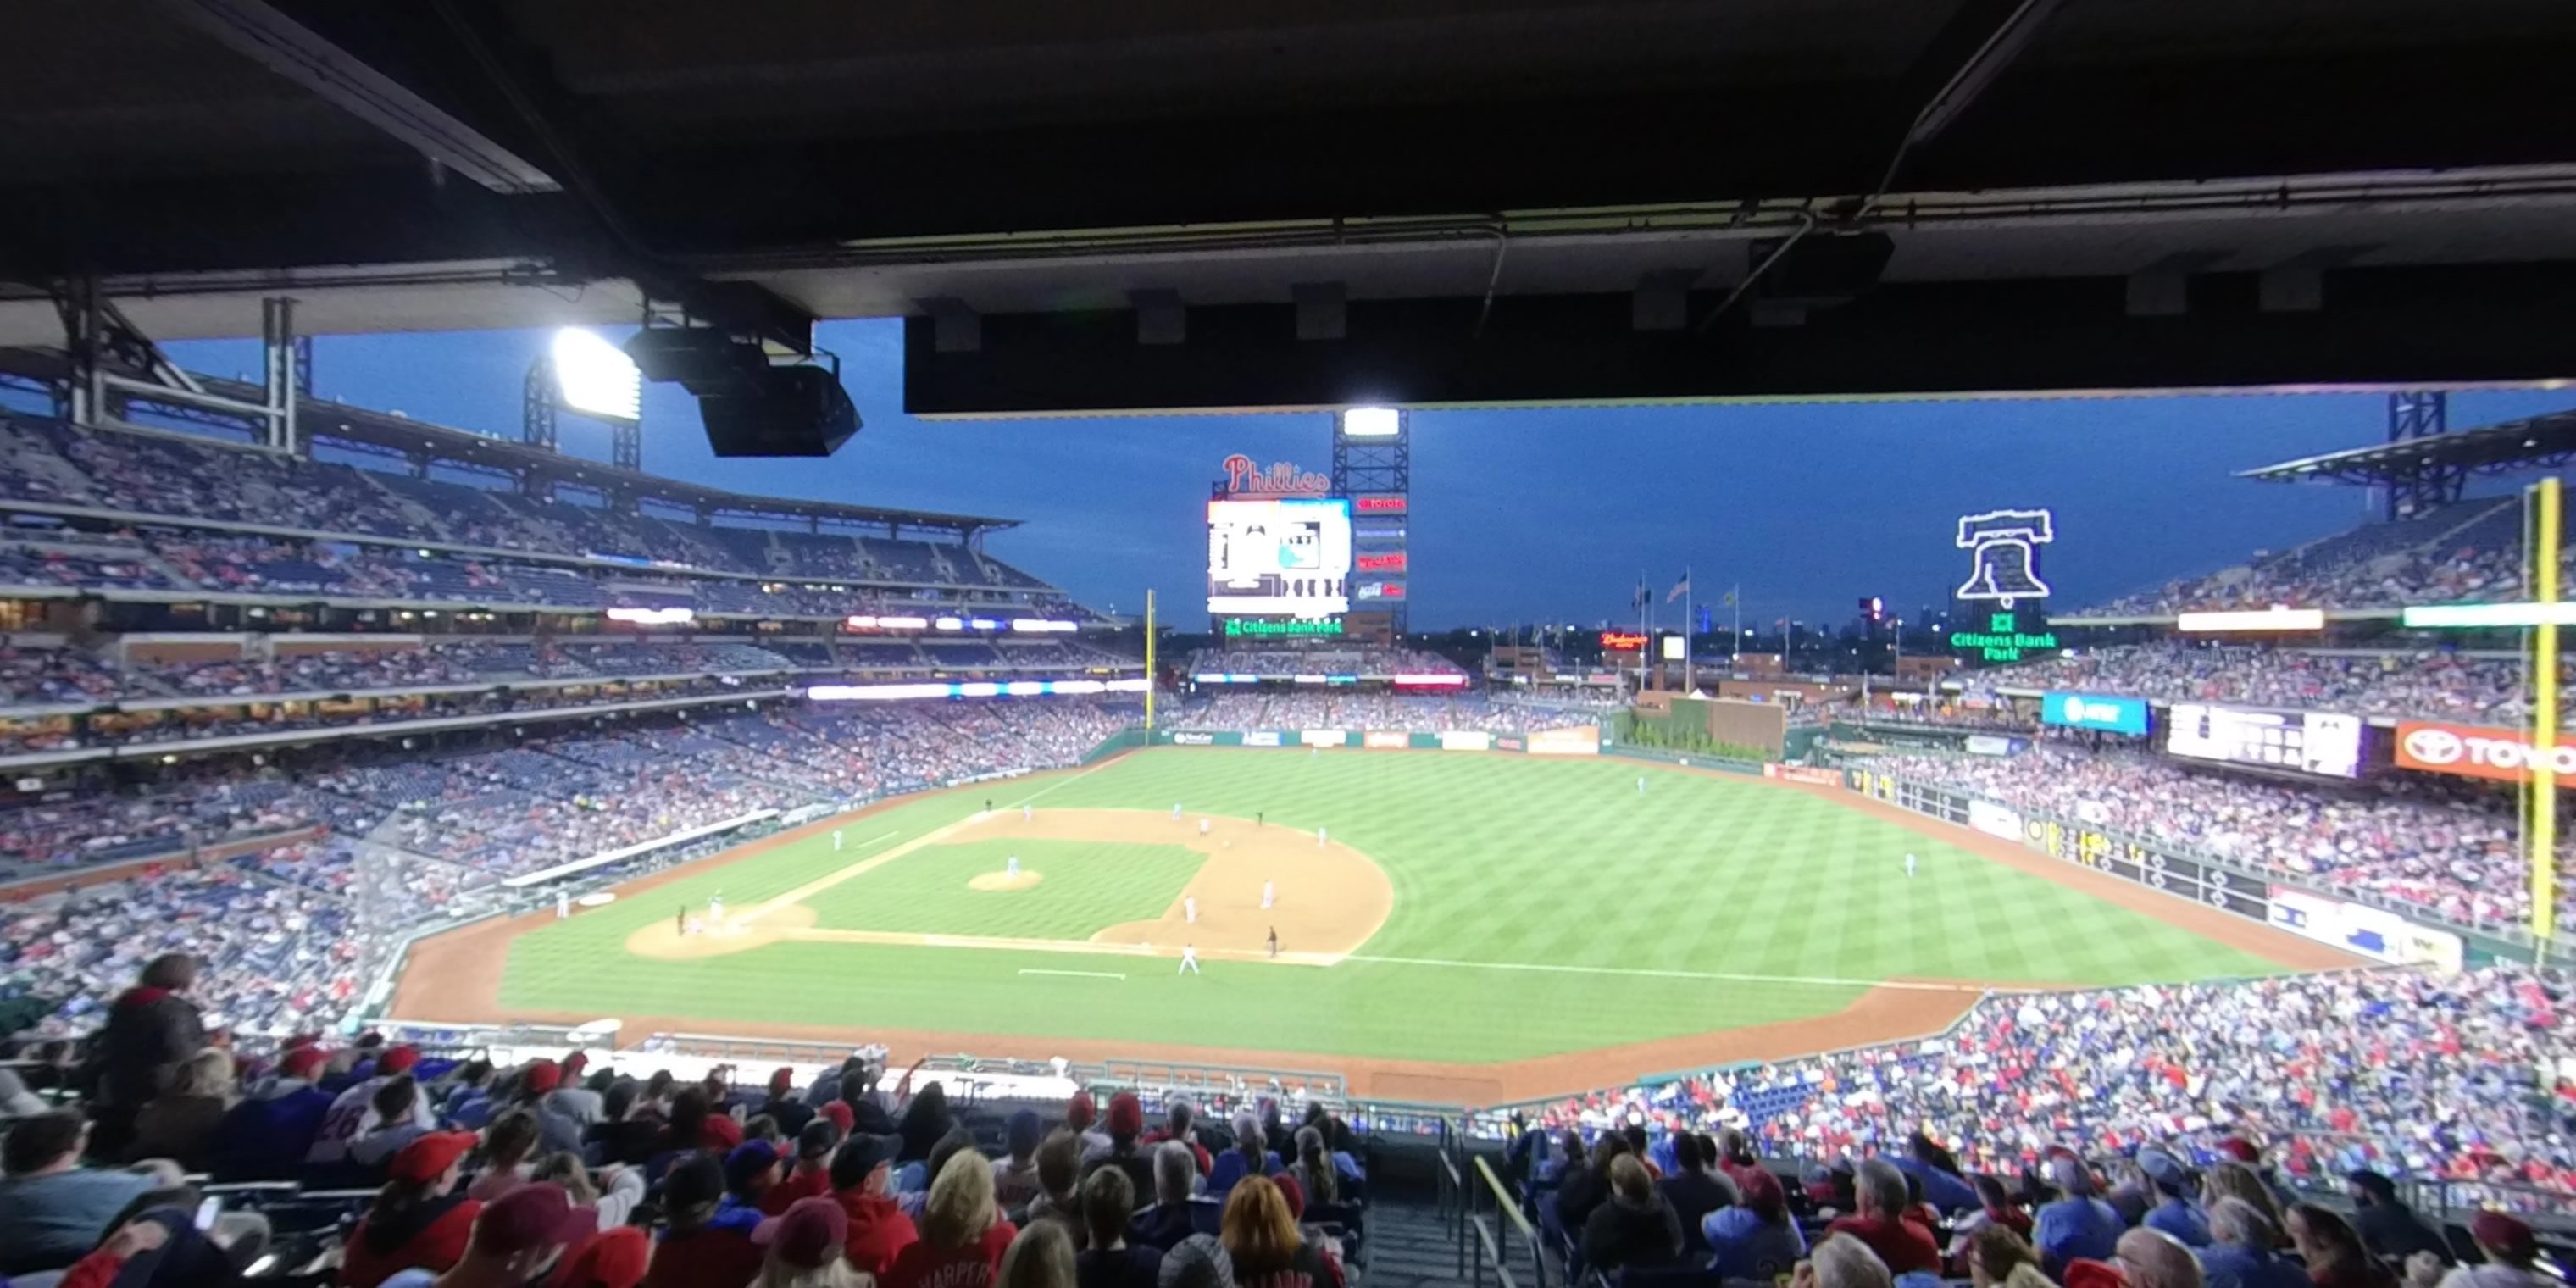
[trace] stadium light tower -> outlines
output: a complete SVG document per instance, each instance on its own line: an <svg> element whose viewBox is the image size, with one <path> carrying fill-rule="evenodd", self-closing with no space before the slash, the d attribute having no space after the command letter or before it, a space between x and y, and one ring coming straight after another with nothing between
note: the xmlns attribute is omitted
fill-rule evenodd
<svg viewBox="0 0 2576 1288"><path fill-rule="evenodd" d="M523 442L552 451L557 449L557 413L564 410L609 424L612 432L612 465L640 471L641 376L637 364L622 351L597 333L578 328L564 328L555 332L546 351L530 366L523 395Z"/></svg>

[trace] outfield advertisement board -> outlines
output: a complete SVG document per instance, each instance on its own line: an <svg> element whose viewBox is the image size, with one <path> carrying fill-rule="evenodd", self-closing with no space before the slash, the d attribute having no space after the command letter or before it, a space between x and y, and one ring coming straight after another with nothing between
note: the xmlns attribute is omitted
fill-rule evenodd
<svg viewBox="0 0 2576 1288"><path fill-rule="evenodd" d="M1438 736L1441 749L1455 751L1486 751L1492 748L1492 735L1484 731L1453 731L1442 731Z"/></svg>
<svg viewBox="0 0 2576 1288"><path fill-rule="evenodd" d="M2529 782L2538 755L2527 734L2513 729L2408 720L2397 724L2392 758L2397 767L2417 771L2509 782ZM2554 741L2548 762L2563 788L2576 773L2576 745Z"/></svg>
<svg viewBox="0 0 2576 1288"><path fill-rule="evenodd" d="M2006 840L2021 840L2023 833L2023 820L2018 813L2002 805L1987 801L1972 799L1968 806L1969 827Z"/></svg>
<svg viewBox="0 0 2576 1288"><path fill-rule="evenodd" d="M1600 751L1600 733L1597 725L1587 725L1532 731L1527 735L1526 750L1530 755L1597 755Z"/></svg>
<svg viewBox="0 0 2576 1288"><path fill-rule="evenodd" d="M1500 735L1496 737L1494 745L1496 750L1510 752L1521 752L1526 750L1526 743L1522 737L1514 735Z"/></svg>
<svg viewBox="0 0 2576 1288"><path fill-rule="evenodd" d="M1252 730L1241 733L1241 746L1277 747L1282 745L1281 732L1274 730Z"/></svg>
<svg viewBox="0 0 2576 1288"><path fill-rule="evenodd" d="M2270 888L2271 925L2357 954L2398 964L2431 964L2455 971L2462 967L2465 946L2458 935L2418 926L2386 910L2331 899L2279 886Z"/></svg>
<svg viewBox="0 0 2576 1288"><path fill-rule="evenodd" d="M1968 736L1964 741L1964 749L1970 754L1986 756L2010 756L2026 748L2024 740L2002 736L1981 734Z"/></svg>
<svg viewBox="0 0 2576 1288"><path fill-rule="evenodd" d="M1766 778L1815 785L1842 786L1845 781L1841 771L1809 766L1786 765L1776 763L1764 763L1763 773Z"/></svg>
<svg viewBox="0 0 2576 1288"><path fill-rule="evenodd" d="M1365 747L1373 749L1401 749L1411 746L1411 736L1408 732L1371 730L1365 733L1363 743Z"/></svg>
<svg viewBox="0 0 2576 1288"><path fill-rule="evenodd" d="M2277 712L2178 702L2167 709L2167 752L2178 757L2351 779L2360 776L2364 726L2360 717L2324 712Z"/></svg>
<svg viewBox="0 0 2576 1288"><path fill-rule="evenodd" d="M1300 731L1299 742L1303 745L1314 747L1343 747L1349 744L1349 732L1344 730L1310 730Z"/></svg>

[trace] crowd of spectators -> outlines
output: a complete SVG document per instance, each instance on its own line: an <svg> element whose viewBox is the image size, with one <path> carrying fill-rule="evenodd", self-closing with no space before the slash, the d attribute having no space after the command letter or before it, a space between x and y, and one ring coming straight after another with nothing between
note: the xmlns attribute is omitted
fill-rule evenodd
<svg viewBox="0 0 2576 1288"><path fill-rule="evenodd" d="M981 551L923 540L719 527L629 510L596 507L286 456L184 436L110 431L81 432L50 422L0 418L0 497L151 515L268 525L405 542L428 542L555 557L640 559L746 576L846 577L1008 592L1041 591L1044 582ZM179 537L157 553L208 588L393 595L403 587L399 561L345 547L251 538ZM0 546L0 575L16 572L25 555Z"/></svg>
<svg viewBox="0 0 2576 1288"><path fill-rule="evenodd" d="M2082 615L2137 616L2281 606L2338 609L2392 608L2409 604L2506 600L2521 595L2522 523L2518 497L2470 500L2405 520L2371 524L2205 576L2182 579L2088 609Z"/></svg>
<svg viewBox="0 0 2576 1288"><path fill-rule="evenodd" d="M1869 1047L1598 1094L1550 1107L1543 1126L1617 1124L1634 1113L1681 1127L1742 1133L1769 1155L1820 1162L1872 1154L1904 1157L1920 1132L1966 1170L2013 1178L2044 1167L2057 1149L2105 1159L2162 1149L2189 1164L2260 1154L2300 1188L2331 1190L2355 1170L2450 1184L2455 1200L2529 1206L2576 1197L2576 1000L2564 975L2499 964L2448 976L2400 968L2185 985L1986 997L1939 1039Z"/></svg>
<svg viewBox="0 0 2576 1288"><path fill-rule="evenodd" d="M1304 729L1523 733L1590 721L1590 715L1536 704L1495 702L1481 695L1433 696L1339 688L1301 688L1217 693L1212 696L1179 704L1167 718L1170 727L1195 730Z"/></svg>
<svg viewBox="0 0 2576 1288"><path fill-rule="evenodd" d="M2145 752L2044 744L2012 757L1875 756L1853 762L1870 770L2121 833L2190 854L2214 856L2242 866L2291 874L2336 890L2427 910L2458 925L2521 926L2529 921L2527 869L2507 802L2484 796L2454 798L2421 779L2390 780L2340 789L2193 771ZM2563 899L2561 917L2576 914L2576 899Z"/></svg>
<svg viewBox="0 0 2576 1288"><path fill-rule="evenodd" d="M2207 647L2170 642L2112 647L1967 673L1962 679L1969 693L1992 695L2005 688L2143 697L2159 702L2203 702L2410 719L2462 720L2492 724L2518 724L2527 717L2522 664L2514 658L2442 652L2345 652L2259 647Z"/></svg>
<svg viewBox="0 0 2576 1288"><path fill-rule="evenodd" d="M1310 648L1260 648L1242 647L1204 648L1194 651L1188 664L1191 674L1249 675L1265 679L1288 679L1301 675L1341 675L1379 679L1412 674L1463 675L1462 668L1447 658L1423 650L1375 646L1321 644Z"/></svg>

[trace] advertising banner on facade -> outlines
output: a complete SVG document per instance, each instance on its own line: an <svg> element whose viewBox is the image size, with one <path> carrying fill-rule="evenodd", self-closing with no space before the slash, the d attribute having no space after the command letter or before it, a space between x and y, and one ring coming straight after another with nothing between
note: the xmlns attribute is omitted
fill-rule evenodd
<svg viewBox="0 0 2576 1288"><path fill-rule="evenodd" d="M1598 755L1600 750L1600 736L1598 725L1587 725L1533 731L1527 735L1527 752L1536 755Z"/></svg>
<svg viewBox="0 0 2576 1288"><path fill-rule="evenodd" d="M1439 744L1444 750L1459 751L1486 751L1491 749L1492 735L1484 731L1444 731L1439 734Z"/></svg>
<svg viewBox="0 0 2576 1288"><path fill-rule="evenodd" d="M1364 736L1364 746L1373 749L1402 749L1410 746L1410 734L1400 731L1367 731Z"/></svg>
<svg viewBox="0 0 2576 1288"><path fill-rule="evenodd" d="M1501 735L1496 738L1494 746L1496 750L1508 752L1522 752L1526 750L1526 742L1522 737L1515 735Z"/></svg>
<svg viewBox="0 0 2576 1288"><path fill-rule="evenodd" d="M1840 771L1809 766L1795 766L1776 763L1766 763L1763 768L1764 777L1777 780L1817 785L1842 785L1844 780ZM1854 790L1867 790L1863 785L1854 784Z"/></svg>
<svg viewBox="0 0 2576 1288"><path fill-rule="evenodd" d="M1252 730L1242 733L1242 745L1249 746L1277 747L1282 745L1279 730Z"/></svg>
<svg viewBox="0 0 2576 1288"><path fill-rule="evenodd" d="M2041 717L2043 722L2067 727L2143 736L2148 730L2149 708L2143 699L2048 691L2043 695Z"/></svg>
<svg viewBox="0 0 2576 1288"><path fill-rule="evenodd" d="M1965 750L1971 754L1989 756L2006 756L2014 754L2020 749L2020 740L1996 735L1970 735L1965 740Z"/></svg>
<svg viewBox="0 0 2576 1288"><path fill-rule="evenodd" d="M2513 729L2406 720L2397 726L2393 758L2395 765L2409 770L2511 782L2530 782L2537 754L2526 734ZM2562 779L2576 773L2576 748L2559 741L2550 749L2550 766Z"/></svg>
<svg viewBox="0 0 2576 1288"><path fill-rule="evenodd" d="M1305 730L1300 733L1300 742L1304 745L1315 747L1342 747L1348 745L1349 737L1347 730Z"/></svg>
<svg viewBox="0 0 2576 1288"><path fill-rule="evenodd" d="M2416 925L2386 910L2336 900L2274 885L2270 890L2271 924L2296 934L2377 960L2403 964L2434 964L2449 970L2461 969L2464 948L2457 935Z"/></svg>

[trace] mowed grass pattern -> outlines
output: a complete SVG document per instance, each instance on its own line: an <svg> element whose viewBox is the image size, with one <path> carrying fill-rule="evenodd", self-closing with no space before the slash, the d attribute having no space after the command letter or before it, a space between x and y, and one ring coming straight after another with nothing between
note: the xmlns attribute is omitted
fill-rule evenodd
<svg viewBox="0 0 2576 1288"><path fill-rule="evenodd" d="M1200 854L1180 845L1131 845L1027 839L1019 841L982 841L930 845L805 900L825 928L1049 939L1084 939L1108 925L1157 917L1175 901L1202 861ZM1044 875L1038 886L1018 891L978 891L967 885L977 875L1002 872L1015 853L1025 870Z"/></svg>
<svg viewBox="0 0 2576 1288"><path fill-rule="evenodd" d="M1158 748L1088 771L942 794L850 821L843 853L820 835L519 937L501 989L505 1007L596 1015L688 1017L703 1031L721 1031L725 1019L1232 1047L1303 1053L1472 1061L1511 1059L1832 1013L1877 980L1896 978L2095 985L2242 976L2278 970L2266 961L1805 792L1606 759L1557 761L1499 755ZM746 907L973 813L988 796L1004 807L1185 809L1330 832L1384 866L1396 891L1394 914L1357 957L1327 970L1210 960L1203 976L1178 977L1166 961L1086 955L789 942L703 961L645 961L622 951L629 932L722 892L730 907ZM1014 935L1019 896L980 896L963 879L1000 866L989 857L918 851L817 897L823 917L905 917L904 926ZM1158 847L1138 846L1134 901L1107 919L1149 915L1173 895ZM1926 1029L1954 1008L1955 997L1925 994ZM1105 971L1115 980L1023 974L1031 970ZM1279 876L1282 900L1305 898L1291 870ZM1058 875L1023 843L1027 866ZM1905 853L1919 856L1919 876L1903 875Z"/></svg>

